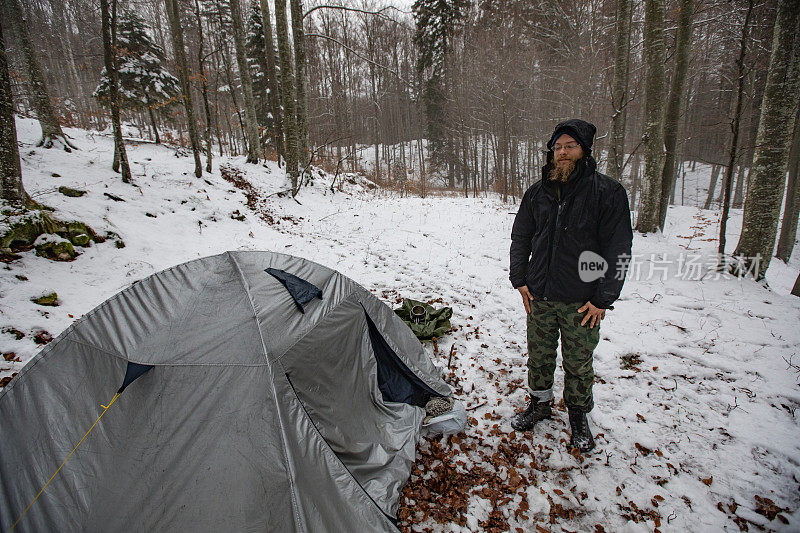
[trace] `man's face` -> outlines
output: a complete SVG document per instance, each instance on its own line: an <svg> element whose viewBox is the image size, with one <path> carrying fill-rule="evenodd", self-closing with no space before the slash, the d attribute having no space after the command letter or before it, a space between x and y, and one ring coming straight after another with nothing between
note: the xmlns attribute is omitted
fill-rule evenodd
<svg viewBox="0 0 800 533"><path fill-rule="evenodd" d="M567 181L577 162L582 158L584 154L581 147L574 138L566 134L562 134L553 145L554 156L553 163L553 168L551 172L551 179L563 182Z"/></svg>
<svg viewBox="0 0 800 533"><path fill-rule="evenodd" d="M572 137L566 134L562 134L555 142L553 145L554 155L554 159L557 165L565 164L569 161L576 162L583 157L583 151L579 143Z"/></svg>

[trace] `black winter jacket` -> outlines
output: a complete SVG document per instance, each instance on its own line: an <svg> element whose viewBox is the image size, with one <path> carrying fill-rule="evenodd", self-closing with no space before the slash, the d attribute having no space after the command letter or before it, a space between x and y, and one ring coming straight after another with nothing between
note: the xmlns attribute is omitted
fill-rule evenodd
<svg viewBox="0 0 800 533"><path fill-rule="evenodd" d="M550 301L582 303L589 301L598 308L608 309L619 296L631 253L632 233L629 205L626 191L620 183L596 171L596 161L588 154L576 163L576 167L567 183L557 184L548 179L551 162L543 168L543 179L531 186L524 194L512 228L510 255L510 280L515 288L526 285L534 298ZM586 250L600 254L609 266L604 276L592 282L582 282L579 273L579 256ZM548 161L552 161L552 152L548 152Z"/></svg>

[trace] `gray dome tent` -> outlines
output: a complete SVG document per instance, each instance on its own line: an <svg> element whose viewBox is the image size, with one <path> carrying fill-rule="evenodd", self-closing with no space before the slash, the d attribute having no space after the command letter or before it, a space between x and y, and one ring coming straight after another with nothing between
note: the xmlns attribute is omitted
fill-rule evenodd
<svg viewBox="0 0 800 533"><path fill-rule="evenodd" d="M392 531L401 489L409 477L427 398L452 394L416 338L391 309L350 279L330 269L300 258L268 252L230 252L182 264L148 277L111 298L71 326L26 365L0 395L0 529L6 530L20 518L16 531L111 531L115 530L224 531ZM62 462L100 414L100 419L67 461ZM26 508L62 463L62 468L26 512Z"/></svg>

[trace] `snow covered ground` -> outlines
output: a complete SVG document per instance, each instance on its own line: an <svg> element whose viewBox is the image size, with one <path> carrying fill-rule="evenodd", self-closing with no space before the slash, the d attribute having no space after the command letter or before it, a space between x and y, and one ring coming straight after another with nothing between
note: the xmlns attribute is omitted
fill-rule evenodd
<svg viewBox="0 0 800 533"><path fill-rule="evenodd" d="M767 274L768 288L749 280L718 277L708 269L714 251L719 213L691 207L671 207L664 234L635 237L633 268L616 308L604 320L595 359L595 410L589 415L599 447L586 457L567 454L568 424L563 406L530 434L514 434L507 419L525 404L525 317L519 295L508 283L509 232L517 206L493 196L478 198L399 198L356 179L330 191L330 176L320 175L294 199L276 193L286 188L282 173L273 162L264 167L245 164L242 158L216 159L214 172L196 180L190 156L177 157L173 148L148 144L128 147L135 183L127 186L110 170L111 138L68 129L81 150L72 154L33 147L40 133L34 120L19 119L25 188L40 202L55 208L55 218L83 220L99 233L116 232L126 246L118 249L113 240L87 248L74 262L52 262L28 252L0 270L0 378L10 376L37 352L41 331L55 337L75 319L135 281L174 264L231 249L265 249L295 254L342 271L392 305L405 296L453 306L455 331L427 348L472 417L464 434L422 441L400 512L401 526L416 531L641 531L800 530L800 375L789 363L800 364L800 299L788 294L800 267L799 247L788 266L774 258ZM220 165L228 165L253 187L250 197L220 174ZM735 247L741 223L741 211L733 211L727 241ZM36 306L30 298L57 291L59 307ZM68 198L56 190L63 185L88 191L82 198ZM700 188L704 169L707 183L709 166L698 165L691 182ZM556 387L560 390L564 374L558 369Z"/></svg>

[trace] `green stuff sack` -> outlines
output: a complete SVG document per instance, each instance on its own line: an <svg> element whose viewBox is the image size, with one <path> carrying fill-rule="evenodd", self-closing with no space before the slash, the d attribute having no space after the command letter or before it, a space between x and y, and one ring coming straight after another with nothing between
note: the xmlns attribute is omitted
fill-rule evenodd
<svg viewBox="0 0 800 533"><path fill-rule="evenodd" d="M397 315L406 323L419 340L430 340L434 337L439 337L448 332L451 328L450 318L452 317L452 308L448 307L437 309L426 303L409 299L404 299L400 308L394 310ZM424 316L420 322L415 322L411 320L412 309L416 306L421 306L425 312Z"/></svg>

